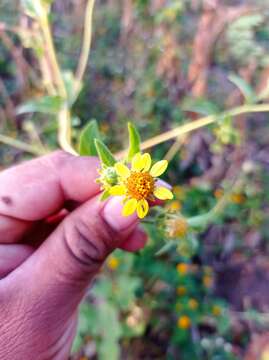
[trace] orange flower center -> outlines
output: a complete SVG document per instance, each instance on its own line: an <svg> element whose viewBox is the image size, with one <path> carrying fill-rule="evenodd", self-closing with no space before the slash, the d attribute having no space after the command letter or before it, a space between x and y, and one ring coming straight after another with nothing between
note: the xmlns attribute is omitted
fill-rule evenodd
<svg viewBox="0 0 269 360"><path fill-rule="evenodd" d="M126 182L127 191L127 195L138 200L145 199L149 197L153 192L154 188L154 178L147 172L141 173L143 172L131 172L131 174L128 178Z"/></svg>

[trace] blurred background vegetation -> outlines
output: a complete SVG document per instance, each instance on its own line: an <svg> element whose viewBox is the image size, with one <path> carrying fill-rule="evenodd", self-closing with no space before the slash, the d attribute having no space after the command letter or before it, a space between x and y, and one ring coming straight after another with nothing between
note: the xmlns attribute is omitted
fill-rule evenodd
<svg viewBox="0 0 269 360"><path fill-rule="evenodd" d="M75 76L84 31L90 28L90 22L84 20L88 0L38 0L2 0L0 4L0 169L58 148L58 129L65 131L66 118L72 126L71 142L76 146L82 128L91 119L97 119L104 141L116 152L126 147L126 124L129 120L136 124L145 140L207 115L218 114L217 121L208 127L168 141L150 149L156 158L166 157L171 163L166 180L173 185L176 198L166 206L170 212L180 212L189 217L207 212L222 195L225 188L235 176L239 176L227 206L217 221L199 234L193 233L180 240L178 249L161 256L155 255L163 240L161 235L152 224L146 225L150 238L146 249L135 255L117 251L110 257L81 308L78 332L71 359L131 360L150 359L269 360L269 290L268 285L269 219L269 142L268 117L267 113L253 114L244 113L235 118L223 113L225 109L266 102L269 96L269 0L98 0L94 8L92 49L82 83ZM48 14L58 58L60 73L58 77L49 44L42 40L48 37L38 16L40 2L47 7L52 6ZM61 92L66 92L68 111L61 114Z"/></svg>

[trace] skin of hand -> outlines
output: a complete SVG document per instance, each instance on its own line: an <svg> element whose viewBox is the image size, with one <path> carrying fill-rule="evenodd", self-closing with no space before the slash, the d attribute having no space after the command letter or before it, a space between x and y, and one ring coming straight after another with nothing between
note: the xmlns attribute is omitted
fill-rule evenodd
<svg viewBox="0 0 269 360"><path fill-rule="evenodd" d="M0 173L0 342L0 360L64 360L68 358L76 330L77 314L78 306L86 293L93 278L100 269L106 258L115 248L121 248L127 251L137 251L146 244L146 234L139 228L137 216L121 217L121 199L117 197L112 198L105 202L99 202L100 188L95 181L97 177L98 159L91 157L76 157L61 151L50 154L8 169Z"/></svg>

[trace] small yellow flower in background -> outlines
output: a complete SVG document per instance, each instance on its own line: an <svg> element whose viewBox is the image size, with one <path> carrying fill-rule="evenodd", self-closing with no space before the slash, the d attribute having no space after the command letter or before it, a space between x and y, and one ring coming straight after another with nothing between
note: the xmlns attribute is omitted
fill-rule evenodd
<svg viewBox="0 0 269 360"><path fill-rule="evenodd" d="M188 301L188 305L191 310L195 310L197 309L199 304L198 305L198 301L195 299L191 299Z"/></svg>
<svg viewBox="0 0 269 360"><path fill-rule="evenodd" d="M189 317L185 315L183 315L178 318L177 325L180 329L185 329L183 330L189 329L191 325L191 321Z"/></svg>
<svg viewBox="0 0 269 360"><path fill-rule="evenodd" d="M107 260L107 265L110 270L115 270L117 269L119 265L119 261L116 257L112 256Z"/></svg>
<svg viewBox="0 0 269 360"><path fill-rule="evenodd" d="M224 193L223 189L219 188L217 188L214 193L215 198L217 199L221 198L224 194Z"/></svg>
<svg viewBox="0 0 269 360"><path fill-rule="evenodd" d="M180 263L178 264L177 264L176 268L178 272L180 275L184 275L187 274L187 273L189 269L189 264L184 263Z"/></svg>
<svg viewBox="0 0 269 360"><path fill-rule="evenodd" d="M206 288L211 288L213 285L213 277L209 275L205 275L203 278L203 283Z"/></svg>
<svg viewBox="0 0 269 360"><path fill-rule="evenodd" d="M136 211L139 218L144 218L147 214L149 210L149 206L148 201L156 199L164 200L172 199L173 195L171 191L165 187L157 185L156 182L157 178L166 171L168 164L166 160L159 161L152 166L152 162L150 154L147 153L143 154L138 153L132 158L131 170L124 164L118 161L114 166L115 170L119 178L119 184L110 188L110 195L117 196L124 196L123 216L128 216L132 214Z"/></svg>
<svg viewBox="0 0 269 360"><path fill-rule="evenodd" d="M182 206L179 200L175 200L173 201L168 204L167 204L166 208L168 211L174 213L172 212L177 212L181 210Z"/></svg>
<svg viewBox="0 0 269 360"><path fill-rule="evenodd" d="M230 199L232 203L240 205L240 204L244 203L245 199L245 196L243 194L239 193L233 193L232 195L231 193Z"/></svg>
<svg viewBox="0 0 269 360"><path fill-rule="evenodd" d="M182 286L178 286L177 289L177 293L179 296L183 296L186 295L187 291L186 287Z"/></svg>
<svg viewBox="0 0 269 360"><path fill-rule="evenodd" d="M172 219L168 219L166 222L166 230L168 237L173 238L183 237L187 234L188 228L188 223L186 219L182 216L179 215L177 218Z"/></svg>
<svg viewBox="0 0 269 360"><path fill-rule="evenodd" d="M221 315L222 311L221 307L217 305L214 305L212 309L212 313L213 315L218 317L219 316Z"/></svg>

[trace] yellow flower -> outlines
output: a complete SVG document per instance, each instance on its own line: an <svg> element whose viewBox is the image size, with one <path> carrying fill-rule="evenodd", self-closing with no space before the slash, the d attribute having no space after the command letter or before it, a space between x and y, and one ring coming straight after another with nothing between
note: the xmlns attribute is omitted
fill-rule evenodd
<svg viewBox="0 0 269 360"><path fill-rule="evenodd" d="M119 260L116 258L112 256L108 259L107 264L108 268L112 270L116 270L118 268L119 264Z"/></svg>
<svg viewBox="0 0 269 360"><path fill-rule="evenodd" d="M233 193L232 195L231 193L230 199L232 203L240 205L240 204L244 203L245 199L245 196L243 194L239 193Z"/></svg>
<svg viewBox="0 0 269 360"><path fill-rule="evenodd" d="M191 299L188 301L188 305L190 309L195 310L197 309L199 304L198 303L196 299Z"/></svg>
<svg viewBox="0 0 269 360"><path fill-rule="evenodd" d="M220 316L222 312L221 306L220 308L218 305L214 305L212 309L212 312L214 316Z"/></svg>
<svg viewBox="0 0 269 360"><path fill-rule="evenodd" d="M181 210L182 206L180 202L181 201L175 200L171 202L166 206L166 207L169 212L176 212Z"/></svg>
<svg viewBox="0 0 269 360"><path fill-rule="evenodd" d="M224 193L223 189L219 188L217 188L214 193L214 195L216 199L220 199L224 194Z"/></svg>
<svg viewBox="0 0 269 360"><path fill-rule="evenodd" d="M177 326L181 329L187 330L186 329L190 328L191 324L191 321L189 317L185 315L183 315L179 317L177 322Z"/></svg>
<svg viewBox="0 0 269 360"><path fill-rule="evenodd" d="M168 164L166 160L159 161L152 166L151 167L152 161L149 153L142 154L138 153L132 158L131 170L127 166L120 162L116 163L114 167L119 178L120 183L110 188L110 194L114 196L124 196L124 205L122 213L124 217L132 214L136 211L139 218L143 218L147 215L149 208L148 200L154 200L154 198L165 200L172 199L173 195L171 191L165 187L156 185L156 179L166 171Z"/></svg>
<svg viewBox="0 0 269 360"><path fill-rule="evenodd" d="M177 293L179 296L183 296L186 295L187 291L186 287L182 286L178 286L177 289Z"/></svg>
<svg viewBox="0 0 269 360"><path fill-rule="evenodd" d="M173 219L168 219L166 222L166 228L168 237L173 238L177 238L177 237L181 238L185 236L187 233L188 229L188 225L187 220L182 216L180 215Z"/></svg>
<svg viewBox="0 0 269 360"><path fill-rule="evenodd" d="M206 288L211 288L213 285L213 280L212 276L206 275L203 277L203 283Z"/></svg>
<svg viewBox="0 0 269 360"><path fill-rule="evenodd" d="M185 263L178 263L176 267L179 274L184 275L188 272L189 268L189 265Z"/></svg>

